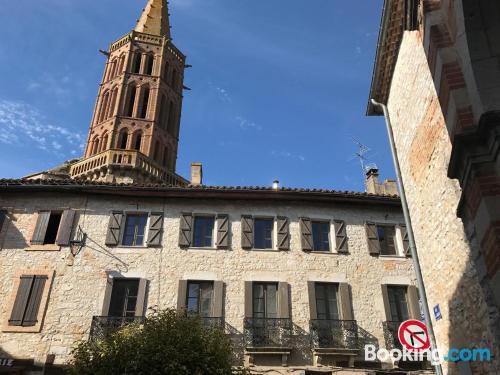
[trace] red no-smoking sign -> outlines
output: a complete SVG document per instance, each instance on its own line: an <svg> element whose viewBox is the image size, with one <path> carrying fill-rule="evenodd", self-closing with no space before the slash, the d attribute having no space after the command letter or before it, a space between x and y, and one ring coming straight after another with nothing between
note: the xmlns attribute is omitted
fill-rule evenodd
<svg viewBox="0 0 500 375"><path fill-rule="evenodd" d="M406 349L413 352L417 352L425 350L430 348L430 342L427 328L425 324L420 321L416 320L407 320L400 325L398 332L398 336L401 343Z"/></svg>

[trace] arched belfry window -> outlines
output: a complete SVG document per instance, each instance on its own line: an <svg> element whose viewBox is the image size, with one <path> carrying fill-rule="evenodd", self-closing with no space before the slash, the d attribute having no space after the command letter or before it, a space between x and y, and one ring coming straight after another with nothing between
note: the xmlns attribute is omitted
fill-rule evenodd
<svg viewBox="0 0 500 375"><path fill-rule="evenodd" d="M147 117L148 107L150 95L150 91L149 87L146 86L141 88L141 100L138 117L141 118L145 118Z"/></svg>
<svg viewBox="0 0 500 375"><path fill-rule="evenodd" d="M141 150L142 140L142 133L141 131L137 131L134 135L133 145L133 149L139 151Z"/></svg>
<svg viewBox="0 0 500 375"><path fill-rule="evenodd" d="M177 72L175 68L172 73L171 84L172 89L176 90L177 88Z"/></svg>
<svg viewBox="0 0 500 375"><path fill-rule="evenodd" d="M133 64L133 68L132 72L135 73L140 73L141 71L141 70L142 52L136 52L134 57Z"/></svg>
<svg viewBox="0 0 500 375"><path fill-rule="evenodd" d="M125 114L128 117L132 117L134 112L134 107L136 98L137 88L135 84L130 84L129 89L128 96L126 105Z"/></svg>
<svg viewBox="0 0 500 375"><path fill-rule="evenodd" d="M106 91L103 96L102 99L101 103L97 120L98 122L99 123L105 120L106 118L108 108L109 100L109 91Z"/></svg>
<svg viewBox="0 0 500 375"><path fill-rule="evenodd" d="M169 72L170 68L170 64L168 60L166 60L165 63L163 71L163 78L165 82L168 82Z"/></svg>
<svg viewBox="0 0 500 375"><path fill-rule="evenodd" d="M124 72L125 62L125 56L126 55L122 54L119 59L119 61L118 74L122 74Z"/></svg>
<svg viewBox="0 0 500 375"><path fill-rule="evenodd" d="M128 138L128 131L125 129L120 132L118 147L120 149L125 149L127 148Z"/></svg>
<svg viewBox="0 0 500 375"><path fill-rule="evenodd" d="M108 145L108 137L107 133L105 133L102 138L102 139L99 152L102 152L106 150Z"/></svg>
<svg viewBox="0 0 500 375"><path fill-rule="evenodd" d="M168 113L168 102L167 98L165 94L161 94L160 108L159 115L159 119L158 119L160 127L165 130L167 129Z"/></svg>
<svg viewBox="0 0 500 375"><path fill-rule="evenodd" d="M154 74L153 73L154 61L154 55L150 54L148 54L147 56L146 54L145 72L145 74L150 75Z"/></svg>
<svg viewBox="0 0 500 375"><path fill-rule="evenodd" d="M118 88L114 88L111 92L109 107L108 109L106 118L110 118L111 117L115 114L115 109L118 92Z"/></svg>
<svg viewBox="0 0 500 375"><path fill-rule="evenodd" d="M99 151L99 140L98 136L95 136L92 143L91 155L94 155L98 153Z"/></svg>
<svg viewBox="0 0 500 375"><path fill-rule="evenodd" d="M175 115L174 102L172 101L171 100L169 106L168 119L167 132L172 135L175 135Z"/></svg>

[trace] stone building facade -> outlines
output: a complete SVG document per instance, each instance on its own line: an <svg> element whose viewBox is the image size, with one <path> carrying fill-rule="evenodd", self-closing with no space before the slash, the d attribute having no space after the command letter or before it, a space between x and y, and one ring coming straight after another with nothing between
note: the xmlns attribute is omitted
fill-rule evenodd
<svg viewBox="0 0 500 375"><path fill-rule="evenodd" d="M2 212L0 239L0 300L4 301L1 312L0 357L14 359L12 368L42 370L49 373L67 361L75 342L104 332L115 324L140 319L154 308L185 308L193 283L209 285L208 309L198 311L208 322L221 324L234 341L235 364L247 364L255 374L317 374L313 370L326 374L368 373L367 368L394 368L393 362L366 362L362 347L369 343L392 349L397 321L411 317L421 318L411 259L407 256L399 197L370 194L289 189L212 187L200 186L179 187L131 185L126 186L68 181L0 180L0 205ZM119 290L132 282L134 303L124 309ZM257 303L262 285L268 288L264 316ZM323 293L328 293L330 307L325 310Z"/></svg>
<svg viewBox="0 0 500 375"><path fill-rule="evenodd" d="M500 314L500 238L499 234L500 206L499 132L500 88L500 4L494 0L425 0L385 1L370 97L388 106L406 190L431 311L438 304L444 318L433 322L440 351L445 352L450 348L491 348L493 360L489 362L444 363L445 369L448 374L499 374ZM369 104L368 115L379 115L378 109Z"/></svg>

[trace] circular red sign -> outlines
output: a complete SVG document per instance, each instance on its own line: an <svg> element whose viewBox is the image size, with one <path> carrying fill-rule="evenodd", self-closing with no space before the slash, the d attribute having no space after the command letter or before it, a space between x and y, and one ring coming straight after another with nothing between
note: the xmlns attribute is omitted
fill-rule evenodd
<svg viewBox="0 0 500 375"><path fill-rule="evenodd" d="M402 345L408 350L414 352L418 352L423 351L430 348L430 342L427 328L425 324L418 320L407 320L400 325L398 332L398 337Z"/></svg>

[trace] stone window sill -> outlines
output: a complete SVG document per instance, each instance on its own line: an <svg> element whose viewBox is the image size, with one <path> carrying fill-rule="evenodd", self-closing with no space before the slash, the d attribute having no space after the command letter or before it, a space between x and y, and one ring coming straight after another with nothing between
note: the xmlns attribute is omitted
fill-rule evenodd
<svg viewBox="0 0 500 375"><path fill-rule="evenodd" d="M54 244L36 245L30 244L28 248L24 249L27 251L59 251L61 250L61 246Z"/></svg>
<svg viewBox="0 0 500 375"><path fill-rule="evenodd" d="M379 258L383 260L396 260L403 261L409 259L408 257L399 255L379 255Z"/></svg>

